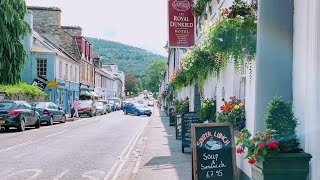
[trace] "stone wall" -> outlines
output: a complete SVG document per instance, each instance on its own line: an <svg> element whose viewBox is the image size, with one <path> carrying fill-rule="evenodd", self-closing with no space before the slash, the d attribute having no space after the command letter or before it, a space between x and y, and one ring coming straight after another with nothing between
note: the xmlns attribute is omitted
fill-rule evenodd
<svg viewBox="0 0 320 180"><path fill-rule="evenodd" d="M61 26L62 29L72 36L77 37L82 36L82 28L78 26Z"/></svg>
<svg viewBox="0 0 320 180"><path fill-rule="evenodd" d="M40 7L28 6L28 10L32 11L34 18L34 26L39 27L44 27L41 30L45 31L46 30L48 26L54 26L61 27L61 9L54 7L46 8L48 7ZM38 31L41 33L42 33L42 31Z"/></svg>

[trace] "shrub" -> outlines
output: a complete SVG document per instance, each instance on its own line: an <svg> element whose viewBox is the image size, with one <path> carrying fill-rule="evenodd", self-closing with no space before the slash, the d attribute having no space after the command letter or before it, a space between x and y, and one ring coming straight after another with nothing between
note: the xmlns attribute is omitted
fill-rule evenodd
<svg viewBox="0 0 320 180"><path fill-rule="evenodd" d="M267 109L264 120L266 128L275 130L275 139L277 139L280 143L280 148L281 152L294 152L298 151L299 141L296 136L297 118L295 118L292 108L292 102L288 101L286 101L280 97L276 95L268 104Z"/></svg>
<svg viewBox="0 0 320 180"><path fill-rule="evenodd" d="M18 83L20 84L12 85L5 85L1 84L0 87L0 92L5 93L6 96L11 97L19 97L23 96L38 97L42 96L45 97L49 96L47 94L36 87L31 85L29 85L25 83Z"/></svg>

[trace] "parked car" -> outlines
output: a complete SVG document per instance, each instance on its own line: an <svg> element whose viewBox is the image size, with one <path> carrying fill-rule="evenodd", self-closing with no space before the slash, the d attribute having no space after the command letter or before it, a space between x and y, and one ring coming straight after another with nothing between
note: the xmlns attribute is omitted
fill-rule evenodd
<svg viewBox="0 0 320 180"><path fill-rule="evenodd" d="M97 102L102 102L106 107L107 108L107 112L109 113L113 110L111 108L112 104L110 104L110 102L106 100L100 100Z"/></svg>
<svg viewBox="0 0 320 180"><path fill-rule="evenodd" d="M132 103L129 103L125 104L125 105L123 110L125 114L133 114L137 116L144 115L151 116L152 114L151 110L147 108L144 104Z"/></svg>
<svg viewBox="0 0 320 180"><path fill-rule="evenodd" d="M35 103L31 103L35 109L40 115L41 123L45 122L48 125L53 125L54 122L66 123L66 117L65 112L62 108L57 106L55 103L49 102L33 102Z"/></svg>
<svg viewBox="0 0 320 180"><path fill-rule="evenodd" d="M154 101L149 100L148 102L148 106L154 106Z"/></svg>
<svg viewBox="0 0 320 180"><path fill-rule="evenodd" d="M95 104L97 111L96 109L97 113L97 114L101 114L102 115L107 113L107 106L102 102L96 102Z"/></svg>
<svg viewBox="0 0 320 180"><path fill-rule="evenodd" d="M12 127L16 128L20 131L24 131L27 126L33 126L36 128L40 128L40 124L41 122L39 113L35 111L35 109L28 103L24 101L1 101L0 104L0 126L5 128L7 132L11 126Z"/></svg>
<svg viewBox="0 0 320 180"><path fill-rule="evenodd" d="M115 103L117 110L121 110L121 99L119 98L108 98L107 100L110 102L114 101L113 102L114 105Z"/></svg>
<svg viewBox="0 0 320 180"><path fill-rule="evenodd" d="M96 107L93 101L94 100L80 100L79 103L80 104L80 108L78 112L79 114L79 116L88 115L86 116L93 117L95 114L96 116L97 109L96 111Z"/></svg>
<svg viewBox="0 0 320 180"><path fill-rule="evenodd" d="M113 100L109 100L109 102L111 106L111 111L117 111L117 109L118 111L117 106Z"/></svg>

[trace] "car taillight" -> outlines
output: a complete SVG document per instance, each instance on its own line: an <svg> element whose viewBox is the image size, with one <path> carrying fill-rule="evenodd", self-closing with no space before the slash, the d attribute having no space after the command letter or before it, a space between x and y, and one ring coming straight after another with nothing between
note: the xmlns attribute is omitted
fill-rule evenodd
<svg viewBox="0 0 320 180"><path fill-rule="evenodd" d="M49 111L46 109L44 109L43 114L49 115Z"/></svg>
<svg viewBox="0 0 320 180"><path fill-rule="evenodd" d="M7 114L9 115L16 116L20 114L20 111L16 110L12 110L14 111L11 111Z"/></svg>

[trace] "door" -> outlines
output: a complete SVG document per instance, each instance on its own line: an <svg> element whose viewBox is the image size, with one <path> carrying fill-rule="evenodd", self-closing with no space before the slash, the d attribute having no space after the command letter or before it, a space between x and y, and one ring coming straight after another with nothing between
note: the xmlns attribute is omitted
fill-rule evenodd
<svg viewBox="0 0 320 180"><path fill-rule="evenodd" d="M62 119L61 118L60 112L58 108L58 106L57 106L53 103L49 103L48 106L49 111L52 113L54 121L58 121Z"/></svg>
<svg viewBox="0 0 320 180"><path fill-rule="evenodd" d="M25 109L28 115L27 114L28 118L28 121L27 119L26 125L34 125L36 123L37 119L36 113L32 108L32 106L28 103L24 102Z"/></svg>

